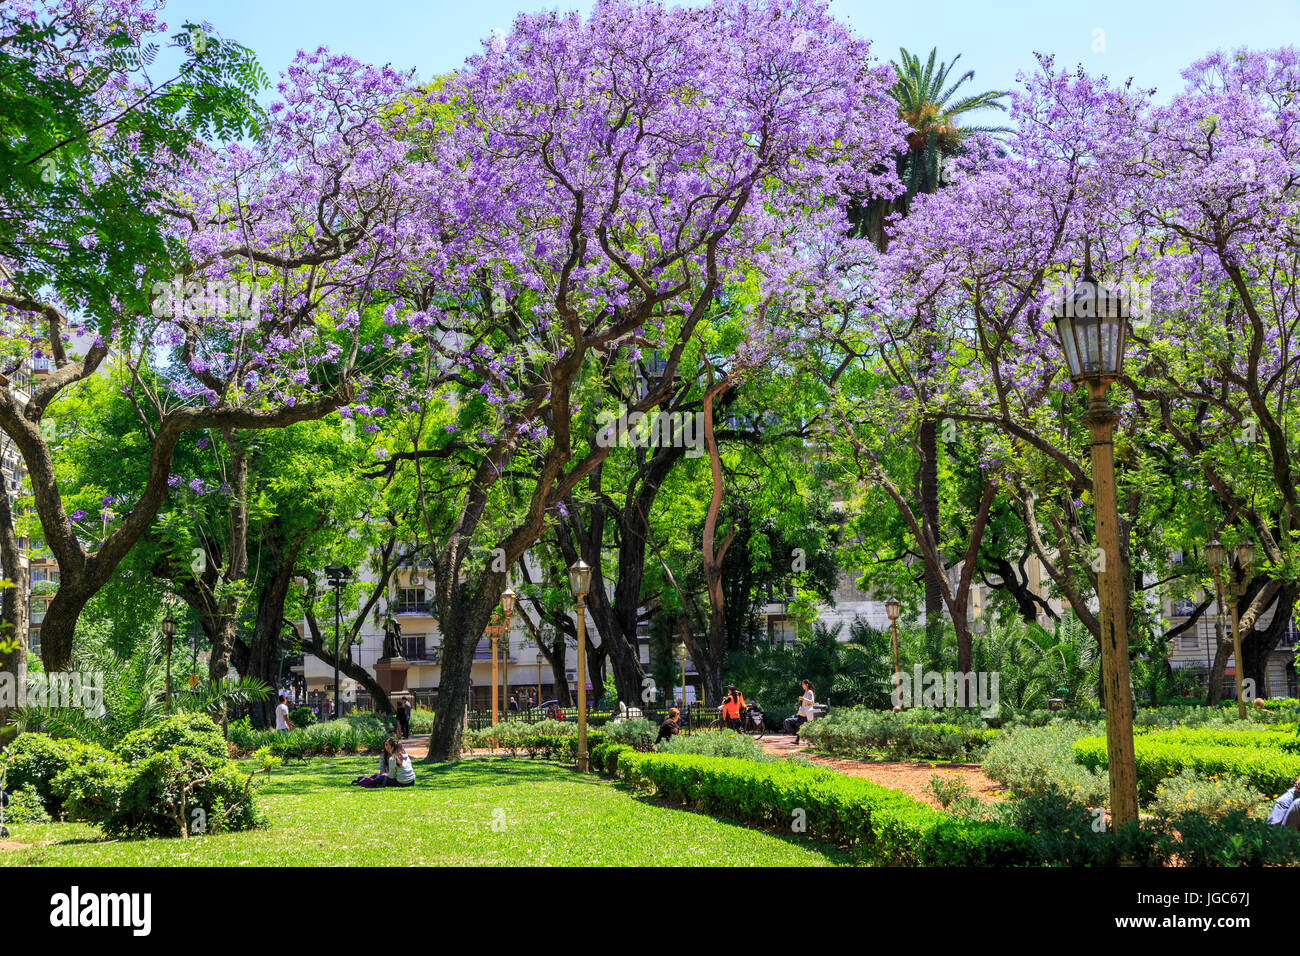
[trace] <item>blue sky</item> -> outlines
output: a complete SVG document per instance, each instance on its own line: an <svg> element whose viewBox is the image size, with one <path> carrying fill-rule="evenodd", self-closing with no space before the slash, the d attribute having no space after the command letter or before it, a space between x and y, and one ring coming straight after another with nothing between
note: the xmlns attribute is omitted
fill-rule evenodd
<svg viewBox="0 0 1300 956"><path fill-rule="evenodd" d="M1087 3L987 2L831 0L834 13L872 40L876 53L884 59L895 58L899 45L923 54L936 45L943 60L962 53L961 66L976 70L975 88L1009 88L1018 71L1034 69L1034 51L1055 53L1061 65L1081 63L1090 71L1123 80L1132 75L1144 86L1156 86L1164 97L1180 85L1179 72L1192 61L1212 49L1245 46L1261 48L1300 43L1300 0L1162 0L1105 0ZM474 0L460 3L443 0L169 0L164 17L175 27L185 19L208 20L218 32L252 47L271 76L276 78L299 49L325 45L367 61L415 69L424 78L455 68L495 29L507 30L519 10L589 8L589 0Z"/></svg>

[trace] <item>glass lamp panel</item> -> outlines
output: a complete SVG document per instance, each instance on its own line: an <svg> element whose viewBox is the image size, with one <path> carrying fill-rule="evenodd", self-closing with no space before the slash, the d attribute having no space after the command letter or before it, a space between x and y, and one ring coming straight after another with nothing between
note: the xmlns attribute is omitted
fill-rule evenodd
<svg viewBox="0 0 1300 956"><path fill-rule="evenodd" d="M1055 320L1060 340L1065 354L1068 371L1071 377L1077 377L1080 373L1080 360L1074 334L1074 322L1072 317L1068 315L1056 315Z"/></svg>

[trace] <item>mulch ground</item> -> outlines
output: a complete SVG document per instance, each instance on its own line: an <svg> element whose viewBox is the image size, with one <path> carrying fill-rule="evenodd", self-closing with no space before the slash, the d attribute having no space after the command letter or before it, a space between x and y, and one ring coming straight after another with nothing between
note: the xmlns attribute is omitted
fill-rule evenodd
<svg viewBox="0 0 1300 956"><path fill-rule="evenodd" d="M799 752L811 761L850 776L858 777L901 791L940 810L939 802L926 790L932 776L959 777L963 779L975 797L983 803L990 804L1006 798L1006 787L986 777L978 764L952 764L905 761L868 761L823 756L805 752L799 744L784 736L763 739L761 743L765 752L784 758Z"/></svg>

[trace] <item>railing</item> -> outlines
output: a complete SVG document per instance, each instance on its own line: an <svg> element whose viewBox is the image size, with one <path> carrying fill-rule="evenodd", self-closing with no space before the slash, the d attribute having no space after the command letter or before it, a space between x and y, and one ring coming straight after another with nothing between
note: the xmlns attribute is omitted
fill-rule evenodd
<svg viewBox="0 0 1300 956"><path fill-rule="evenodd" d="M432 602L407 602L399 603L394 606L393 613L400 615L407 614L432 615Z"/></svg>

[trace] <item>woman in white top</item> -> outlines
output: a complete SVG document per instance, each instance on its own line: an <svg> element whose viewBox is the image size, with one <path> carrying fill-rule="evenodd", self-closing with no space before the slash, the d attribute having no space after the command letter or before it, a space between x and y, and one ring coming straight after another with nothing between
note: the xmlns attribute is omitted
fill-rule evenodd
<svg viewBox="0 0 1300 956"><path fill-rule="evenodd" d="M415 782L415 776L410 756L398 741L392 738L385 739L381 761L380 772L371 776L358 778L353 781L354 785L370 788L390 786L412 786Z"/></svg>

